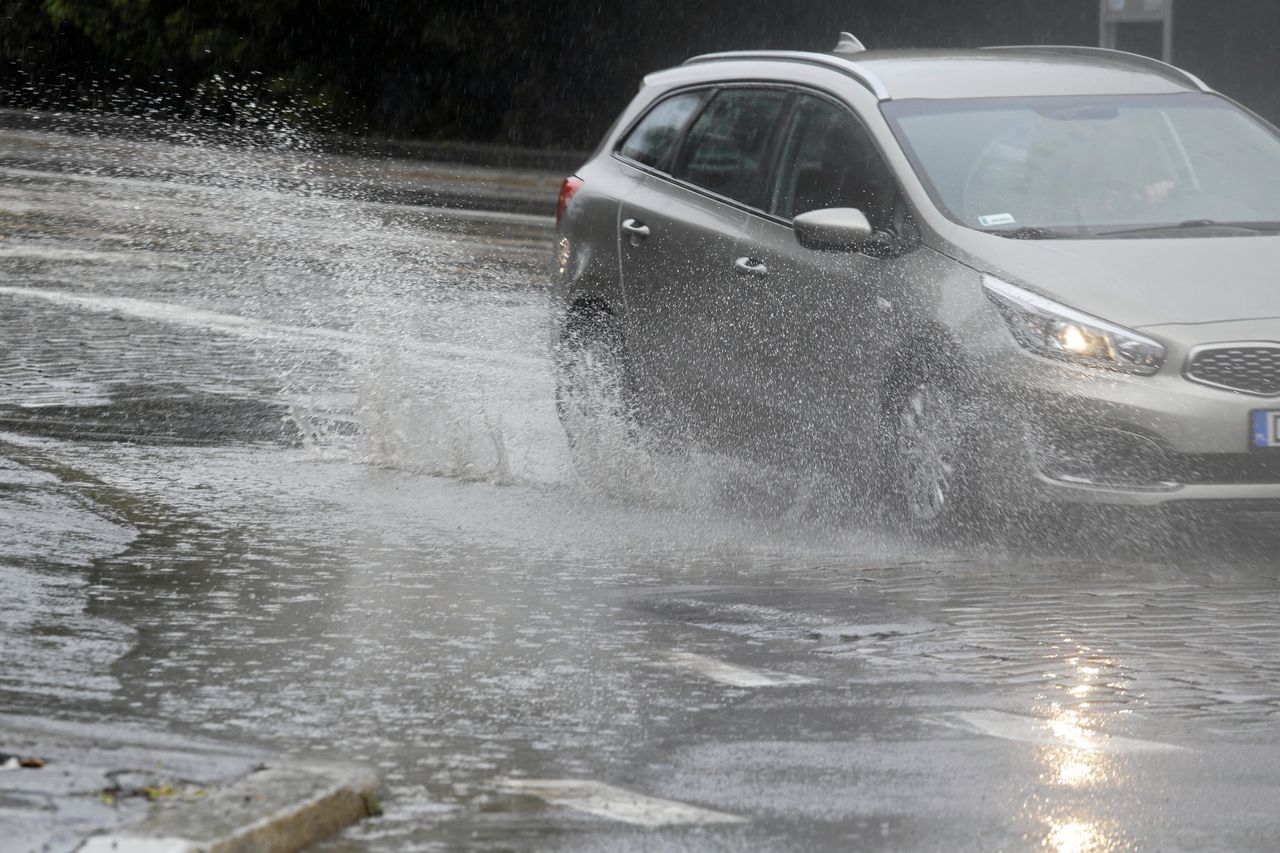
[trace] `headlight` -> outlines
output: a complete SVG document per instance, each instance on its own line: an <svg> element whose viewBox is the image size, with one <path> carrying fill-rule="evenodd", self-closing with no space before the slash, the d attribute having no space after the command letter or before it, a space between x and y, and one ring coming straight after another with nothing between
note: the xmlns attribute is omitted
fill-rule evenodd
<svg viewBox="0 0 1280 853"><path fill-rule="evenodd" d="M1091 367L1148 375L1156 373L1163 363L1166 353L1162 344L1138 333L1075 310L988 275L983 275L984 290L1000 310L1016 340L1025 348L1041 355Z"/></svg>

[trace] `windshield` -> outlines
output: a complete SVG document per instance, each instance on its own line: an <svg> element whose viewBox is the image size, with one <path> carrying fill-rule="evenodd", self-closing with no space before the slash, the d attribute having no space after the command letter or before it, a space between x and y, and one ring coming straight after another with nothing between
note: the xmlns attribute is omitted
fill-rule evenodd
<svg viewBox="0 0 1280 853"><path fill-rule="evenodd" d="M1280 228L1280 141L1274 132L1226 100L1206 93L1167 95L1007 98L936 101L914 100L886 103L883 111L936 204L952 220L972 228L1023 236L1092 236L1138 231L1193 233L1196 228L1222 224Z"/></svg>

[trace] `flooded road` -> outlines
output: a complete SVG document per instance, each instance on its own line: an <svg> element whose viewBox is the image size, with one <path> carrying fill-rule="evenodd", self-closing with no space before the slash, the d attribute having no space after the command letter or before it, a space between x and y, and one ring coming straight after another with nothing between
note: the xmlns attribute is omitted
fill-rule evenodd
<svg viewBox="0 0 1280 853"><path fill-rule="evenodd" d="M309 155L0 131L0 576L8 593L0 624L0 707L11 714L156 727L174 735L262 746L300 756L368 760L385 774L387 812L322 845L325 850L982 850L1273 849L1280 829L1280 539L1264 524L1175 546L1157 535L1092 537L1032 547L995 540L928 548L881 530L828 524L801 488L723 460L633 459L600 471L574 469L555 417L548 350L549 222L536 217L440 211L351 199L340 187L381 180L382 166Z"/></svg>

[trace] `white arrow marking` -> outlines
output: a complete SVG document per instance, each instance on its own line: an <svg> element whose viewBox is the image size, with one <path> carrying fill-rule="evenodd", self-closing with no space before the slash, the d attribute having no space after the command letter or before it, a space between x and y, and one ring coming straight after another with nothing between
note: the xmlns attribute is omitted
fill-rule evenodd
<svg viewBox="0 0 1280 853"><path fill-rule="evenodd" d="M745 818L674 801L647 796L595 781L567 779L509 779L498 779L499 786L511 792L536 797L552 805L561 806L605 818L647 827L699 824L730 824L747 822Z"/></svg>
<svg viewBox="0 0 1280 853"><path fill-rule="evenodd" d="M711 680L731 686L746 688L790 686L814 683L812 679L803 676L742 667L708 657L686 652L672 652L667 657L668 662L676 667L688 670Z"/></svg>
<svg viewBox="0 0 1280 853"><path fill-rule="evenodd" d="M1082 726L1069 719L1059 720L1024 716L991 710L960 712L948 715L952 719L942 721L951 726L955 720L965 727L990 736L1011 740L1090 751L1115 753L1187 751L1186 747L1109 735L1100 731Z"/></svg>
<svg viewBox="0 0 1280 853"><path fill-rule="evenodd" d="M116 313L145 320L206 330L258 340L311 341L341 351L355 351L379 343L378 339L324 327L308 327L278 324L265 320L199 309L179 304L124 297L12 286L0 286L0 296L42 301L56 305L98 313ZM546 359L517 353L499 353L488 349L416 340L405 346L428 357L474 360L501 364L510 367L546 369Z"/></svg>

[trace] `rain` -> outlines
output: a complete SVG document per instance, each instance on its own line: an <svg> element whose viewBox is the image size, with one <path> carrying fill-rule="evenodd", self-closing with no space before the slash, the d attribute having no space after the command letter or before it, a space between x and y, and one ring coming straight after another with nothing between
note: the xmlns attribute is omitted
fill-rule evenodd
<svg viewBox="0 0 1280 853"><path fill-rule="evenodd" d="M332 0L324 3L35 0L0 9L0 584L0 850L203 849L355 851L676 850L1271 850L1280 834L1280 310L1270 278L1280 259L1280 99L1267 63L1280 12L1262 1L1157 0L816 2L794 10L774 4Z"/></svg>

